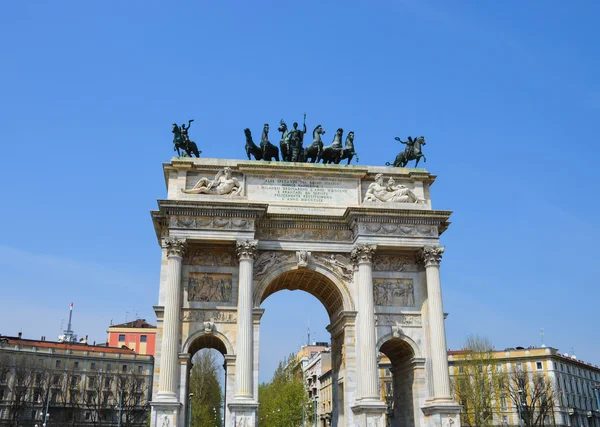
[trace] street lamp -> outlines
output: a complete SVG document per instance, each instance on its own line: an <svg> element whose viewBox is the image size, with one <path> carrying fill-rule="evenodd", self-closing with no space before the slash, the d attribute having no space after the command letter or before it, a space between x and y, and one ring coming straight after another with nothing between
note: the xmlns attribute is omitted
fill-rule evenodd
<svg viewBox="0 0 600 427"><path fill-rule="evenodd" d="M522 415L521 407L523 390L519 389L517 390L518 396L518 401L517 406L519 417L519 424L521 427L523 422Z"/></svg>
<svg viewBox="0 0 600 427"><path fill-rule="evenodd" d="M192 407L192 398L194 395L194 393L189 393L188 398L188 427L191 427Z"/></svg>

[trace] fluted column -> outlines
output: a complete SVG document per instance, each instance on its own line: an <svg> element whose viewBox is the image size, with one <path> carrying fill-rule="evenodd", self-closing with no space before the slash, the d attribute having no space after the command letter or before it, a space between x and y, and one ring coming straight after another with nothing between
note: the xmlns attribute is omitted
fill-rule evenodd
<svg viewBox="0 0 600 427"><path fill-rule="evenodd" d="M357 282L358 298L357 353L361 353L358 358L359 366L359 378L360 386L357 387L360 392L360 399L365 400L380 400L379 381L377 366L377 355L374 310L374 305L372 275L372 258L376 249L376 245L361 244L354 248L351 255L352 260L358 267Z"/></svg>
<svg viewBox="0 0 600 427"><path fill-rule="evenodd" d="M164 298L164 310L162 339L160 361L160 372L158 394L159 399L177 400L177 382L179 362L178 357L179 333L180 293L180 288L182 260L186 247L186 242L184 239L168 238L164 240L167 251L167 279Z"/></svg>
<svg viewBox="0 0 600 427"><path fill-rule="evenodd" d="M426 271L426 275L429 311L429 327L431 355L431 364L433 381L434 399L451 399L449 375L448 368L447 353L445 329L440 277L440 264L444 248L440 246L425 246L422 251L422 256Z"/></svg>
<svg viewBox="0 0 600 427"><path fill-rule="evenodd" d="M239 260L239 278L237 336L237 355L236 359L235 394L236 398L251 399L253 392L253 308L252 295L253 291L252 287L253 283L253 267L257 249L257 241L246 241L237 241L236 249Z"/></svg>

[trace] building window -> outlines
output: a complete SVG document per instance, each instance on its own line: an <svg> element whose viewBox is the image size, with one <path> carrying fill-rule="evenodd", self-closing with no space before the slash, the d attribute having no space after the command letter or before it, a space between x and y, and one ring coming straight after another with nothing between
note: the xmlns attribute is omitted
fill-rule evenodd
<svg viewBox="0 0 600 427"><path fill-rule="evenodd" d="M143 365L138 365L138 373L143 373Z"/></svg>
<svg viewBox="0 0 600 427"><path fill-rule="evenodd" d="M60 375L55 375L53 378L53 385L58 385L60 382Z"/></svg>
<svg viewBox="0 0 600 427"><path fill-rule="evenodd" d="M120 334L118 338L119 343L120 342L124 342L125 340L125 334Z"/></svg>
<svg viewBox="0 0 600 427"><path fill-rule="evenodd" d="M458 371L458 372L462 374L463 372L464 374L464 368L463 366L459 366Z"/></svg>
<svg viewBox="0 0 600 427"><path fill-rule="evenodd" d="M55 365L56 368L60 368L61 366L61 360L56 360Z"/></svg>
<svg viewBox="0 0 600 427"><path fill-rule="evenodd" d="M110 363L109 362L106 366L106 370L109 371L111 371L112 367Z"/></svg>
<svg viewBox="0 0 600 427"><path fill-rule="evenodd" d="M536 369L540 370L541 368L542 370L542 362L536 362Z"/></svg>
<svg viewBox="0 0 600 427"><path fill-rule="evenodd" d="M71 379L71 388L76 388L79 382L79 377L77 376L72 376Z"/></svg>
<svg viewBox="0 0 600 427"><path fill-rule="evenodd" d="M499 373L503 372L503 368L502 364L497 364L497 372Z"/></svg>
<svg viewBox="0 0 600 427"><path fill-rule="evenodd" d="M127 365L122 365L122 372L127 372Z"/></svg>
<svg viewBox="0 0 600 427"><path fill-rule="evenodd" d="M96 370L96 362L91 362L90 367L91 370Z"/></svg>
<svg viewBox="0 0 600 427"><path fill-rule="evenodd" d="M4 388L0 388L0 400L4 400L5 393L5 389Z"/></svg>
<svg viewBox="0 0 600 427"><path fill-rule="evenodd" d="M521 372L523 371L523 367L521 362L517 362L519 363L516 363L516 370L517 372Z"/></svg>
<svg viewBox="0 0 600 427"><path fill-rule="evenodd" d="M88 380L88 387L93 388L91 387L95 387L96 383L96 377L89 377ZM89 396L89 393L88 394Z"/></svg>
<svg viewBox="0 0 600 427"><path fill-rule="evenodd" d="M503 409L507 409L507 399L505 395L501 395L501 408Z"/></svg>
<svg viewBox="0 0 600 427"><path fill-rule="evenodd" d="M143 343L147 342L147 335L141 335L140 340L140 342L145 342Z"/></svg>
<svg viewBox="0 0 600 427"><path fill-rule="evenodd" d="M73 363L73 367L76 369L80 368L79 367L79 363L78 361L74 361Z"/></svg>

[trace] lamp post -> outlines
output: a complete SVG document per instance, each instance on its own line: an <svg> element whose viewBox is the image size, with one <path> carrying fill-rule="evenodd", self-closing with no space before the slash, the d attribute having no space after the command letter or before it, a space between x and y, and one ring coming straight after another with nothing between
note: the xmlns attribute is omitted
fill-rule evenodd
<svg viewBox="0 0 600 427"><path fill-rule="evenodd" d="M119 394L118 414L118 427L121 427L122 409L122 402L123 394L122 389Z"/></svg>
<svg viewBox="0 0 600 427"><path fill-rule="evenodd" d="M49 416L49 412L50 394L50 385L48 385L47 399L46 406L45 410L44 415L43 427L46 427L47 425L47 420Z"/></svg>
<svg viewBox="0 0 600 427"><path fill-rule="evenodd" d="M194 395L194 393L189 393L188 396L188 427L191 427L192 409L192 399Z"/></svg>
<svg viewBox="0 0 600 427"><path fill-rule="evenodd" d="M517 391L518 395L518 401L517 406L519 418L519 425L522 426L523 424L522 414L521 409L522 397L523 391L522 389L518 389Z"/></svg>

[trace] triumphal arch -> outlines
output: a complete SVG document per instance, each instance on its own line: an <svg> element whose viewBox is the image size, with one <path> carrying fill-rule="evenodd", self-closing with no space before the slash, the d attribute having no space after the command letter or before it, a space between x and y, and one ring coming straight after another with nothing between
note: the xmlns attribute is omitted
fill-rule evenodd
<svg viewBox="0 0 600 427"><path fill-rule="evenodd" d="M440 278L440 263L443 252L438 240L448 226L449 211L433 210L430 189L435 177L423 169L395 168L205 159L176 158L163 166L168 196L158 202L158 209L151 214L162 252L159 299L155 311L159 321L151 421L151 427L187 427L190 359L199 349L214 348L224 355L226 368L225 391L225 426L257 427L261 302L280 290L302 290L315 296L325 307L330 318L333 374L333 426L384 427L387 417L394 426L438 426L459 427L459 408L451 396L446 353L446 342ZM394 387L392 414L381 397L378 367L380 353L390 357Z"/></svg>

